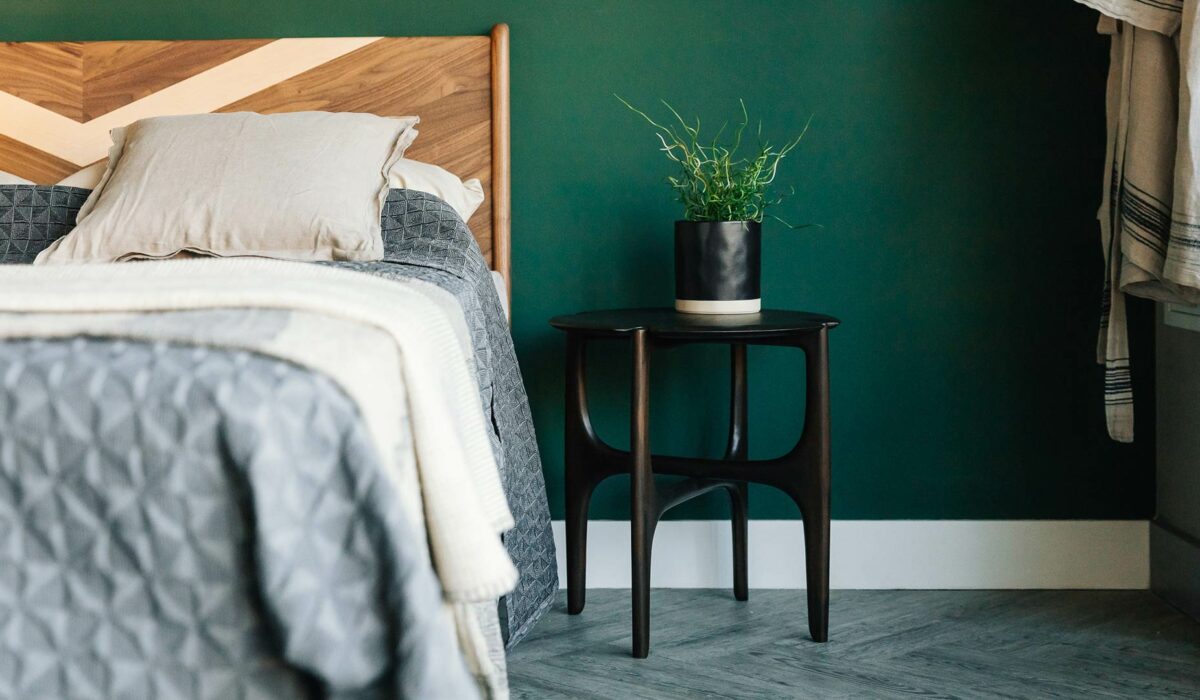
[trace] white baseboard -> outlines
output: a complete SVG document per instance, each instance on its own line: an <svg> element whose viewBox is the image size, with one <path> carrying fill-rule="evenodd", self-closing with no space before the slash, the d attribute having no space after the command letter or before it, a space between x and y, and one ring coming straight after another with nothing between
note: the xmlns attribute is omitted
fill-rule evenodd
<svg viewBox="0 0 1200 700"><path fill-rule="evenodd" d="M834 520L831 535L831 587L842 589L1147 589L1149 584L1149 522L1145 521L1012 520L1008 521L872 521ZM732 586L731 539L729 521L666 521L659 524L653 547L652 586L671 588L723 588ZM749 534L749 583L752 588L804 588L804 544L800 520L751 520ZM628 588L630 584L630 538L628 521L590 521L589 528L587 583L588 588ZM558 551L560 579L566 587L563 521L552 523Z"/></svg>

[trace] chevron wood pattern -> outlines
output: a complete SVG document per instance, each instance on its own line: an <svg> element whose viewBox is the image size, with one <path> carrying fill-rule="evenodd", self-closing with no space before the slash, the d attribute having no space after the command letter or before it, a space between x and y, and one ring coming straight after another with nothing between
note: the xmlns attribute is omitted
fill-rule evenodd
<svg viewBox="0 0 1200 700"><path fill-rule="evenodd" d="M0 169L10 173L20 169L20 176L41 184L53 184L79 169L77 165L69 161L33 148L0 132L0 162L7 165L0 165ZM10 166L14 170L7 170Z"/></svg>
<svg viewBox="0 0 1200 700"><path fill-rule="evenodd" d="M100 42L83 44L83 90L82 121L90 120L269 43L269 40L227 40L223 41L170 41Z"/></svg>
<svg viewBox="0 0 1200 700"><path fill-rule="evenodd" d="M0 90L8 93L73 120L83 121L83 42L31 43L9 43L0 44Z"/></svg>
<svg viewBox="0 0 1200 700"><path fill-rule="evenodd" d="M653 589L652 649L648 660L630 658L630 599L628 590L591 590L583 614L567 616L564 596L508 658L513 699L553 699L828 698L1200 698L1200 625L1145 591L835 591L831 597L830 636L827 644L815 644L806 636L804 591L754 590L746 603L735 602L729 591Z"/></svg>
<svg viewBox="0 0 1200 700"><path fill-rule="evenodd" d="M271 113L310 110L367 112L385 116L420 115L420 135L408 153L412 158L436 163L465 178L478 177L489 196L469 223L490 265L508 278L508 27L499 24L489 36L175 41L0 43L0 169L43 184L51 184L105 156L109 129L143 117L185 113L248 111Z"/></svg>

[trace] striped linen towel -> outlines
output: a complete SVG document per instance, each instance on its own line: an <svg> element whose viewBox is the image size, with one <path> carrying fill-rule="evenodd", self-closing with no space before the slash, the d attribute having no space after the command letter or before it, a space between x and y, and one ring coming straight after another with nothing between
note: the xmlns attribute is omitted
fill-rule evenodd
<svg viewBox="0 0 1200 700"><path fill-rule="evenodd" d="M1112 438L1125 443L1133 441L1133 397L1126 318L1125 294L1181 304L1200 304L1200 144L1200 107L1193 109L1192 93L1200 88L1200 49L1197 43L1196 0L1076 0L1102 12L1098 32L1111 36L1110 61L1106 100L1107 136L1105 175L1099 219L1106 271L1096 359L1105 366L1105 397L1107 428Z"/></svg>

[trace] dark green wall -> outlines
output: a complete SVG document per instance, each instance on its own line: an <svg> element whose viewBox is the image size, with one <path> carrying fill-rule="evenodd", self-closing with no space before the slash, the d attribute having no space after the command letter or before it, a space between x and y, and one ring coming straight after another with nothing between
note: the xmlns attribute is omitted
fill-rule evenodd
<svg viewBox="0 0 1200 700"><path fill-rule="evenodd" d="M70 0L7 0L1 39L202 38L485 33L495 21L511 24L515 336L529 387L556 517L561 517L561 339L545 323L554 314L600 306L667 304L672 296L671 223L678 213L661 181L668 171L650 132L611 97L615 91L645 106L661 96L712 124L734 114L740 96L763 118L764 132L783 140L814 114L810 135L781 176L798 191L778 212L787 219L822 223L825 229L790 233L768 223L765 246L765 303L830 312L845 322L832 336L835 518L1145 518L1152 509L1152 430L1143 422L1137 447L1113 445L1104 437L1099 375L1092 363L1101 265L1094 215L1101 178L1105 44L1094 32L1094 14L1067 0L744 2L686 0L621 2L534 1L264 0L77 2ZM653 384L654 445L663 450L713 453L722 445L726 359L719 351L697 347L661 358ZM797 358L778 348L752 351L752 452L761 456L785 450L801 421ZM614 346L594 367L600 428L614 443L624 444L625 351ZM593 516L623 516L626 485L613 483L596 494ZM752 498L756 517L793 517L782 497L759 490ZM721 515L725 507L711 500L683 515Z"/></svg>

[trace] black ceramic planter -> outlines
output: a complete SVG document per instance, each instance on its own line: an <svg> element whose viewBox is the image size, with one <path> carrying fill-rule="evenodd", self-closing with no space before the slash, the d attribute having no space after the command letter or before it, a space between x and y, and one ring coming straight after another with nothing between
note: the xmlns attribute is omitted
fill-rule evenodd
<svg viewBox="0 0 1200 700"><path fill-rule="evenodd" d="M760 278L761 264L761 223L753 221L675 221L675 268L676 310L683 313L716 314L758 313L761 308Z"/></svg>

